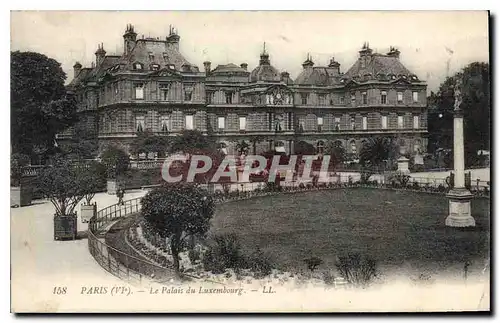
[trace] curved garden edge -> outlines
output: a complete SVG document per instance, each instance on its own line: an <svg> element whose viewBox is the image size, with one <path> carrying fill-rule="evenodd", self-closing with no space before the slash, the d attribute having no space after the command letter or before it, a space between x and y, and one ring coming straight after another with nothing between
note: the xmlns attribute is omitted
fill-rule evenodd
<svg viewBox="0 0 500 323"><path fill-rule="evenodd" d="M367 185L355 183L330 187L326 186L297 188L288 189L284 186L281 190L271 191L254 191L232 192L238 194L227 195L229 196L224 195L222 199L216 199L216 203L221 204L261 197L285 194L289 194L311 192L325 190L348 189L364 188L379 189L408 192L434 194L446 196L447 191L439 192L413 189L409 188L397 188L378 185ZM172 269L158 264L149 257L132 246L127 237L127 231L132 224L120 231L124 238L124 242L141 258L148 259L143 261L146 264L160 268L163 270L171 271ZM222 283L220 282L212 281L201 277L185 274L188 277L216 283ZM144 277L148 277L147 273L142 273L129 267L128 269ZM117 223L129 218L138 214L135 212L125 216L125 219L121 219ZM96 259L97 262L107 271L122 279L124 278L108 270ZM474 198L485 198L489 199L489 196L479 195L475 195ZM99 241L101 243L113 250L114 247ZM133 258L139 258L132 255L127 255ZM115 222L107 231L116 224ZM94 258L96 257L91 253Z"/></svg>

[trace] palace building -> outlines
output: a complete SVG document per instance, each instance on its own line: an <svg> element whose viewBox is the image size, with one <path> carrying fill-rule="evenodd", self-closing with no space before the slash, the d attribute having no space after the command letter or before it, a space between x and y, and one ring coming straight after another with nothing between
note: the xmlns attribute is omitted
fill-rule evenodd
<svg viewBox="0 0 500 323"><path fill-rule="evenodd" d="M187 61L180 52L180 37L173 27L165 38L138 38L133 26L129 24L123 36L124 49L121 55L107 55L103 45L98 46L95 63L87 68L77 62L74 66L74 78L67 87L77 98L81 124L97 136L101 151L111 144L127 149L139 132L149 131L158 136L175 136L185 129L195 129L216 139L221 149L230 154L235 154L236 145L243 140L250 144L252 154L272 150L294 154L296 143L303 141L313 145L319 154L330 141L340 143L352 156L358 154L364 139L377 135L395 136L402 151L413 153L426 150L427 142L427 119L426 84L401 63L399 49L391 48L386 54L374 53L367 43L360 49L358 59L345 73L341 72L341 65L332 57L327 66L317 66L309 55L302 64L303 70L294 79L285 71L278 71L272 64L271 56L264 47L260 55L259 65L250 70L247 63L218 65L213 68L212 62L203 62L203 70ZM62 141L67 136L78 135L74 129L58 136Z"/></svg>

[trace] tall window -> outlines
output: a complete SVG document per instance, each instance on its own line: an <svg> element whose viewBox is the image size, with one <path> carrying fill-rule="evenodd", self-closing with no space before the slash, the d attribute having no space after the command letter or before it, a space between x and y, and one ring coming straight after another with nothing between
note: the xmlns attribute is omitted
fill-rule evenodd
<svg viewBox="0 0 500 323"><path fill-rule="evenodd" d="M335 117L335 131L339 131L340 129L340 117Z"/></svg>
<svg viewBox="0 0 500 323"><path fill-rule="evenodd" d="M401 92L397 92L397 101L398 103L402 103L403 101L403 93Z"/></svg>
<svg viewBox="0 0 500 323"><path fill-rule="evenodd" d="M293 118L293 113L291 112L289 112L287 113L288 117L288 122L287 129L289 130L293 130L293 123L294 125Z"/></svg>
<svg viewBox="0 0 500 323"><path fill-rule="evenodd" d="M194 116L192 115L186 115L185 118L185 129L188 130L193 130L194 128Z"/></svg>
<svg viewBox="0 0 500 323"><path fill-rule="evenodd" d="M233 94L232 92L225 92L226 105L227 104L232 104Z"/></svg>
<svg viewBox="0 0 500 323"><path fill-rule="evenodd" d="M161 132L167 132L171 130L171 126L170 121L171 120L169 115L162 115L160 121L160 126Z"/></svg>
<svg viewBox="0 0 500 323"><path fill-rule="evenodd" d="M362 95L362 104L365 104L366 106L367 102L367 92L363 92Z"/></svg>
<svg viewBox="0 0 500 323"><path fill-rule="evenodd" d="M382 91L381 94L381 104L386 104L387 102L387 93L386 91Z"/></svg>
<svg viewBox="0 0 500 323"><path fill-rule="evenodd" d="M351 130L356 130L355 120L355 116L353 116L355 115L351 116L350 121L350 126Z"/></svg>
<svg viewBox="0 0 500 323"><path fill-rule="evenodd" d="M413 127L414 129L418 129L420 128L419 121L419 117L418 115L414 115L413 118Z"/></svg>
<svg viewBox="0 0 500 323"><path fill-rule="evenodd" d="M225 117L221 116L219 116L218 119L218 128L219 130L223 130L225 127Z"/></svg>
<svg viewBox="0 0 500 323"><path fill-rule="evenodd" d="M273 127L273 125L274 117L272 112L269 112L268 115L268 121L269 129L267 130L272 131Z"/></svg>
<svg viewBox="0 0 500 323"><path fill-rule="evenodd" d="M362 128L363 130L367 130L367 118L368 117L364 116L362 118Z"/></svg>
<svg viewBox="0 0 500 323"><path fill-rule="evenodd" d="M382 115L381 118L381 123L382 129L387 129L387 117L386 115Z"/></svg>
<svg viewBox="0 0 500 323"><path fill-rule="evenodd" d="M357 146L355 140L353 140L350 143L350 147L352 155L353 154L357 154Z"/></svg>
<svg viewBox="0 0 500 323"><path fill-rule="evenodd" d="M323 106L326 105L326 95L324 94L320 94L318 95L319 101L319 105Z"/></svg>
<svg viewBox="0 0 500 323"><path fill-rule="evenodd" d="M306 93L302 93L301 96L301 104L303 105L307 105L308 94Z"/></svg>
<svg viewBox="0 0 500 323"><path fill-rule="evenodd" d="M317 144L316 149L318 154L323 154L324 150L324 141L321 140L317 142Z"/></svg>
<svg viewBox="0 0 500 323"><path fill-rule="evenodd" d="M416 153L420 153L421 149L421 141L420 139L416 139L414 142L414 152Z"/></svg>
<svg viewBox="0 0 500 323"><path fill-rule="evenodd" d="M352 94L351 95L351 103L355 104L356 102L356 97L354 93Z"/></svg>
<svg viewBox="0 0 500 323"><path fill-rule="evenodd" d="M323 117L317 117L317 125L318 131L321 131L323 126Z"/></svg>
<svg viewBox="0 0 500 323"><path fill-rule="evenodd" d="M138 83L134 85L135 93L135 99L144 99L144 84L142 83Z"/></svg>
<svg viewBox="0 0 500 323"><path fill-rule="evenodd" d="M160 84L160 99L164 101L167 101L168 99L169 88L168 84Z"/></svg>
<svg viewBox="0 0 500 323"><path fill-rule="evenodd" d="M246 129L246 117L244 116L240 117L239 118L239 130L241 131L245 131Z"/></svg>
<svg viewBox="0 0 500 323"><path fill-rule="evenodd" d="M398 115L397 121L398 127L398 129L403 129L404 127L404 119L402 115Z"/></svg>
<svg viewBox="0 0 500 323"><path fill-rule="evenodd" d="M345 100L345 99L342 95L339 99L339 102L342 106L344 104Z"/></svg>
<svg viewBox="0 0 500 323"><path fill-rule="evenodd" d="M192 99L193 87L191 86L185 86L184 91L184 101L191 101Z"/></svg>
<svg viewBox="0 0 500 323"><path fill-rule="evenodd" d="M413 102L418 102L418 92L414 91L412 94L413 100Z"/></svg>
<svg viewBox="0 0 500 323"><path fill-rule="evenodd" d="M145 129L145 116L136 116L136 132L143 132Z"/></svg>

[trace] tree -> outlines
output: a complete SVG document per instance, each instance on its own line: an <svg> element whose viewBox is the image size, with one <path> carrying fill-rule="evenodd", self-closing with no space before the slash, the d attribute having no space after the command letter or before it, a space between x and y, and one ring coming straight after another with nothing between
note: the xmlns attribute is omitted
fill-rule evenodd
<svg viewBox="0 0 500 323"><path fill-rule="evenodd" d="M254 136L249 139L251 140L249 140L252 145L253 155L256 155L256 148L257 144L266 140L266 137L264 136Z"/></svg>
<svg viewBox="0 0 500 323"><path fill-rule="evenodd" d="M374 137L369 139L365 142L360 151L360 163L363 168L372 170L380 169L384 165L386 160L388 160L395 155L394 151L397 151L397 148L393 139L388 137Z"/></svg>
<svg viewBox="0 0 500 323"><path fill-rule="evenodd" d="M84 198L85 193L82 187L79 175L79 170L70 161L62 159L57 159L52 166L47 167L42 170L39 175L40 191L45 198L49 199L56 209L56 216L66 216L75 214L74 210L79 202Z"/></svg>
<svg viewBox="0 0 500 323"><path fill-rule="evenodd" d="M159 136L155 136L151 131L146 131L138 134L138 135L131 144L130 150L133 155L138 155L144 152L147 156L150 153L156 153L160 156L163 156L169 147L169 141L167 137Z"/></svg>
<svg viewBox="0 0 500 323"><path fill-rule="evenodd" d="M163 238L168 239L173 259L174 270L178 277L180 276L179 261L179 254L187 245L190 238L197 236L205 236L210 227L210 221L214 213L215 207L214 201L208 192L196 185L184 184L166 184L149 192L141 201L141 213L149 227Z"/></svg>
<svg viewBox="0 0 500 323"><path fill-rule="evenodd" d="M11 178L11 186L12 186L16 187L20 185L22 176L23 174L23 167L29 164L29 156L22 154L17 153L13 153L11 156L10 170Z"/></svg>
<svg viewBox="0 0 500 323"><path fill-rule="evenodd" d="M477 157L477 150L490 150L490 137L491 127L490 112L491 108L490 101L490 68L488 63L475 62L466 66L463 70L448 78L441 84L438 93L431 93L427 103L433 108L429 113L428 121L429 141L429 150L433 151L439 148L453 148L453 128L454 88L457 78L462 79L462 102L461 106L464 116L464 136L466 164L471 164Z"/></svg>
<svg viewBox="0 0 500 323"><path fill-rule="evenodd" d="M90 205L92 200L96 193L104 188L106 184L106 170L103 165L97 162L93 161L89 163L80 164L76 166L78 173L78 180L81 187L84 198L87 205Z"/></svg>
<svg viewBox="0 0 500 323"><path fill-rule="evenodd" d="M244 153L248 152L250 146L246 141L242 140L242 141L237 142L236 147L236 149L239 155L243 154Z"/></svg>
<svg viewBox="0 0 500 323"><path fill-rule="evenodd" d="M42 147L44 152L51 153L54 146L55 135L77 122L76 109L76 102L73 96L67 94L64 85L66 76L58 62L42 54L31 52L17 52L11 52L11 138L13 151L32 155L34 146Z"/></svg>
<svg viewBox="0 0 500 323"><path fill-rule="evenodd" d="M330 162L335 164L336 165L343 163L347 158L347 154L346 151L341 142L337 141L332 142L330 141L327 146L325 150L325 155L330 155Z"/></svg>
<svg viewBox="0 0 500 323"><path fill-rule="evenodd" d="M314 146L311 144L307 142L303 141L298 141L295 145L294 149L295 153L295 154L302 155L314 155L316 151Z"/></svg>
<svg viewBox="0 0 500 323"><path fill-rule="evenodd" d="M128 154L124 151L116 147L110 146L103 152L101 156L101 160L102 164L106 167L108 177L114 179L118 178L121 174L122 176L128 168L130 163L130 159Z"/></svg>
<svg viewBox="0 0 500 323"><path fill-rule="evenodd" d="M180 135L175 137L170 148L170 153L175 153L182 152L191 154L196 153L202 151L216 151L215 143L212 139L204 135L200 131L194 130L184 130Z"/></svg>
<svg viewBox="0 0 500 323"><path fill-rule="evenodd" d="M94 159L97 155L98 147L98 140L96 134L89 130L83 127L77 127L74 132L76 135L71 138L60 145L60 153L67 156L67 158L74 160L90 159Z"/></svg>

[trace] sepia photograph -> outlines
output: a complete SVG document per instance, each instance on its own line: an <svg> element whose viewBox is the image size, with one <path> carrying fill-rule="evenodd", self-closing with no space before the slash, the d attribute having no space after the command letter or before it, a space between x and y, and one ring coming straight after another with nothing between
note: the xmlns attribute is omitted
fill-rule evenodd
<svg viewBox="0 0 500 323"><path fill-rule="evenodd" d="M491 92L490 41L491 19L489 11L10 11L10 309L12 313L351 313L490 312L491 202Z"/></svg>

